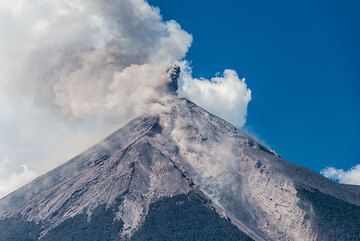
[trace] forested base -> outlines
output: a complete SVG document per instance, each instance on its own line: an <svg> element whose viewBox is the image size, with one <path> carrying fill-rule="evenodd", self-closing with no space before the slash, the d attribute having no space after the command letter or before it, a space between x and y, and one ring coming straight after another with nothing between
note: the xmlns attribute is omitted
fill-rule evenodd
<svg viewBox="0 0 360 241"><path fill-rule="evenodd" d="M115 219L115 213L110 209L106 209L105 206L100 206L94 210L91 216L90 222L88 222L88 216L85 214L81 214L66 220L62 223L51 230L45 236L40 239L40 241L111 241L115 239L121 231L123 224L121 220ZM30 222L24 221L19 218L13 218L0 221L0 241L37 241L40 236L40 225Z"/></svg>
<svg viewBox="0 0 360 241"><path fill-rule="evenodd" d="M39 236L40 230L40 226L33 222L28 222L23 220L19 218L8 218L10 219L0 220L0 241L36 241Z"/></svg>
<svg viewBox="0 0 360 241"><path fill-rule="evenodd" d="M180 195L170 198L165 198L152 204L147 215L144 223L131 239L133 241L198 241L233 241L250 241L252 239L242 232L228 220L220 217L213 209L209 207L207 200L197 193L192 193L188 195Z"/></svg>
<svg viewBox="0 0 360 241"><path fill-rule="evenodd" d="M239 230L228 220L220 217L209 205L208 200L198 193L191 193L187 195L180 195L170 198L165 198L152 204L143 224L130 240L133 241L207 241L248 241L253 240ZM112 209L106 209L105 206L100 206L93 211L89 222L87 214L81 214L66 220L47 233L40 241L109 241L118 240L124 223L120 220L115 219L115 215ZM0 241L37 241L40 236L41 229L40 225L15 218L0 221Z"/></svg>
<svg viewBox="0 0 360 241"><path fill-rule="evenodd" d="M360 241L360 207L343 201L335 197L323 193L317 190L311 191L302 189L298 189L298 194L301 199L311 203L315 217L314 216L317 226L320 240L333 241Z"/></svg>
<svg viewBox="0 0 360 241"><path fill-rule="evenodd" d="M42 241L111 241L115 239L121 231L124 223L120 220L116 219L113 210L105 208L105 204L96 208L93 212L91 216L90 222L88 222L88 217L85 213L66 220L62 223L53 229L49 231L45 237L40 239Z"/></svg>

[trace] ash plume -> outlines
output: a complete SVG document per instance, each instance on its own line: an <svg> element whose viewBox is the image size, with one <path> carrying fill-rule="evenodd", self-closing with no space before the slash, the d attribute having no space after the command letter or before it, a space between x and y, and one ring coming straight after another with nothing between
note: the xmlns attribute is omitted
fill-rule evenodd
<svg viewBox="0 0 360 241"><path fill-rule="evenodd" d="M218 76L211 79L193 78L190 63L185 59L192 42L192 36L181 28L180 24L172 20L164 21L158 8L151 6L144 0L76 0L72 1L66 0L20 0L14 1L6 0L0 2L0 34L2 39L0 43L0 139L0 181L0 197L22 185L34 177L49 170L96 143L134 117L149 109L156 109L159 104L167 101L170 93L167 87L169 80L167 69L171 66L177 65L182 70L172 74L179 75L179 82L173 82L171 86L175 87L180 96L188 98L217 115L241 127L245 124L247 106L252 94L244 82L234 70L226 70L223 76ZM14 185L8 183L17 177L22 181ZM230 95L223 94L231 89Z"/></svg>

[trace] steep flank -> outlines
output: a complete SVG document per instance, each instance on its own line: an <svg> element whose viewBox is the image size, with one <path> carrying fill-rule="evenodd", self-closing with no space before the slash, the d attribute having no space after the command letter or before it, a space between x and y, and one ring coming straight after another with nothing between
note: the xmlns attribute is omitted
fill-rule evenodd
<svg viewBox="0 0 360 241"><path fill-rule="evenodd" d="M136 118L120 129L107 137L101 142L94 146L60 166L49 172L39 177L30 183L1 199L0 200L0 218L6 211L14 209L21 205L26 201L51 188L61 183L63 183L79 175L102 161L105 161L111 155L125 146L134 142L146 134L153 134L154 128L158 122L158 117L154 116L143 116Z"/></svg>
<svg viewBox="0 0 360 241"><path fill-rule="evenodd" d="M174 96L129 123L93 147L64 164L0 200L0 241L19 240L29 241L39 238L50 241L65 240L210 240L274 240L279 241L356 240L360 231L359 216L360 197L355 188L340 185L310 170L286 161L247 134L185 99L178 99Z"/></svg>

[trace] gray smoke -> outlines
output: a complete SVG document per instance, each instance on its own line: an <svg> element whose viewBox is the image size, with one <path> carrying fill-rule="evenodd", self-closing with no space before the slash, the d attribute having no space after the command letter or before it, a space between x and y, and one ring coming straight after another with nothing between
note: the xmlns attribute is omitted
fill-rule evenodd
<svg viewBox="0 0 360 241"><path fill-rule="evenodd" d="M192 36L181 28L176 21L163 21L159 9L151 6L143 0L5 0L0 2L0 193L0 197L22 185L29 180L67 160L97 142L132 118L158 102L166 101L168 93L165 88L168 83L167 68L176 64L182 68L178 90L179 94L192 100L199 105L241 127L245 123L247 106L251 98L251 94L244 81L239 78L234 70L226 70L223 76L218 76L209 80L192 78L191 68L185 58L192 42Z"/></svg>

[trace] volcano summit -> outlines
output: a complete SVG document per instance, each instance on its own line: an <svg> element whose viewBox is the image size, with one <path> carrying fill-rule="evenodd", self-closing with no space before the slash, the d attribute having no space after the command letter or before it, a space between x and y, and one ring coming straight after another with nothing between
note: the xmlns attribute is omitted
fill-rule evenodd
<svg viewBox="0 0 360 241"><path fill-rule="evenodd" d="M0 241L28 240L237 240L360 240L360 196L357 188L338 184L314 172L286 161L250 136L223 120L209 113L188 100L178 98L174 95L162 103L157 103L144 114L134 119L98 144L60 166L0 200Z"/></svg>

